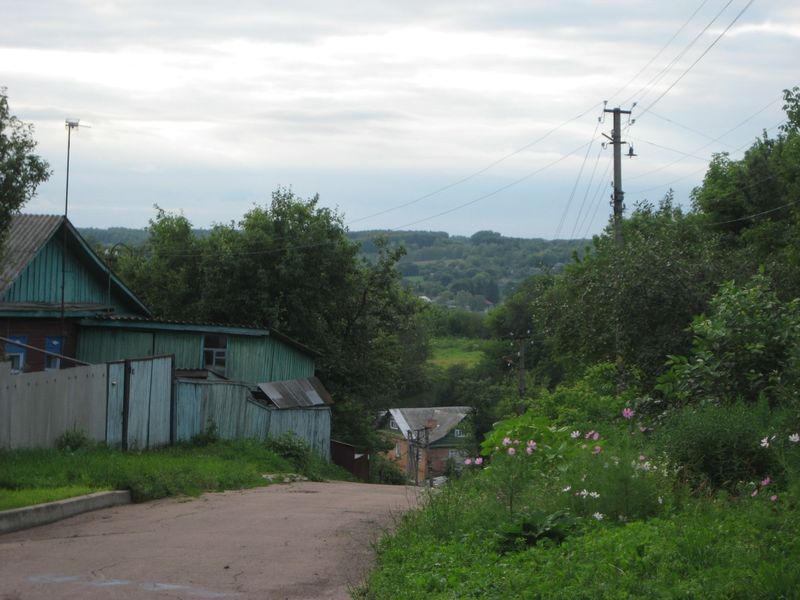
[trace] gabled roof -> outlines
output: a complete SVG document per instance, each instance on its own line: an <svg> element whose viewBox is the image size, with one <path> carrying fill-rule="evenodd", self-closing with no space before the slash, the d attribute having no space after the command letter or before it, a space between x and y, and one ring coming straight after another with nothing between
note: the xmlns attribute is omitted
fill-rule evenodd
<svg viewBox="0 0 800 600"><path fill-rule="evenodd" d="M13 217L5 240L3 252L0 256L0 297L6 294L25 269L57 234L63 233L65 226L68 246L90 269L109 282L118 296L122 296L127 304L143 315L150 316L150 312L139 298L117 277L99 257L66 217L57 215L38 215L20 214Z"/></svg>
<svg viewBox="0 0 800 600"><path fill-rule="evenodd" d="M304 379L298 379L264 383L259 383L258 388L274 405L281 409L303 407L320 407L333 404L332 398L319 380L315 377Z"/></svg>
<svg viewBox="0 0 800 600"><path fill-rule="evenodd" d="M27 265L31 262L52 237L61 224L63 217L55 215L14 215L7 236L0 266L0 297L8 290Z"/></svg>
<svg viewBox="0 0 800 600"><path fill-rule="evenodd" d="M389 409L389 414L394 419L403 435L407 435L409 430L414 431L429 428L429 436L428 440L431 444L445 437L460 423L468 416L472 408L465 406L448 407L404 408Z"/></svg>

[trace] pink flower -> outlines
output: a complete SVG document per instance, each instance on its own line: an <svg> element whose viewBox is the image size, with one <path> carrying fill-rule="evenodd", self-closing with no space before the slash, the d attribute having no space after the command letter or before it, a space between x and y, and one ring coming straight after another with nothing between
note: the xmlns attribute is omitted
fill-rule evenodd
<svg viewBox="0 0 800 600"><path fill-rule="evenodd" d="M639 430L642 434L643 433L647 431L647 427L645 426L639 426Z"/></svg>
<svg viewBox="0 0 800 600"><path fill-rule="evenodd" d="M773 495L771 496L770 497L770 501L774 502L777 501L778 497L777 495Z"/></svg>
<svg viewBox="0 0 800 600"><path fill-rule="evenodd" d="M483 462L483 458L481 457L477 457L474 462L476 466L477 465L480 466Z"/></svg>
<svg viewBox="0 0 800 600"><path fill-rule="evenodd" d="M758 495L758 490L756 489L754 489L751 494L751 497L754 497Z"/></svg>
<svg viewBox="0 0 800 600"><path fill-rule="evenodd" d="M509 447L507 451L508 455L510 456L514 456L516 452L515 448L511 447Z"/></svg>
<svg viewBox="0 0 800 600"><path fill-rule="evenodd" d="M593 450L592 449L592 454L596 455L602 452L602 448L599 446L595 446Z"/></svg>
<svg viewBox="0 0 800 600"><path fill-rule="evenodd" d="M472 464L472 460L471 458L467 458L464 460L464 464L468 466Z"/></svg>
<svg viewBox="0 0 800 600"><path fill-rule="evenodd" d="M504 438L502 441L503 446L509 446L512 442L511 438L509 437L504 437Z"/></svg>
<svg viewBox="0 0 800 600"><path fill-rule="evenodd" d="M531 455L533 452L535 448L531 447L532 446L527 446L526 449L526 453L529 455Z"/></svg>
<svg viewBox="0 0 800 600"><path fill-rule="evenodd" d="M527 443L527 447L531 448L534 450L536 450L537 446L536 442L532 440L529 440Z"/></svg>
<svg viewBox="0 0 800 600"><path fill-rule="evenodd" d="M646 456L644 455L639 455L639 461L642 462L646 460Z"/></svg>
<svg viewBox="0 0 800 600"><path fill-rule="evenodd" d="M622 416L626 419L630 419L634 416L635 412L634 410L629 407L625 407L622 411Z"/></svg>
<svg viewBox="0 0 800 600"><path fill-rule="evenodd" d="M596 432L596 431L592 433L592 439L596 441L599 440L600 436L599 432Z"/></svg>
<svg viewBox="0 0 800 600"><path fill-rule="evenodd" d="M771 480L769 476L768 476L760 482L762 486L766 486L770 484Z"/></svg>
<svg viewBox="0 0 800 600"><path fill-rule="evenodd" d="M592 430L588 432L584 435L585 439L591 439L595 432L596 431Z"/></svg>

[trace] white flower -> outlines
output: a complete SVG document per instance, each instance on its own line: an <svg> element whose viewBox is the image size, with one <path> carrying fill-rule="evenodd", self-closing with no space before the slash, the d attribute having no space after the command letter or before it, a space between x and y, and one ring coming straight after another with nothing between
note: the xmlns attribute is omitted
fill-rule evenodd
<svg viewBox="0 0 800 600"><path fill-rule="evenodd" d="M796 443L800 442L800 435L799 433L795 433L790 435L789 436L789 441Z"/></svg>
<svg viewBox="0 0 800 600"><path fill-rule="evenodd" d="M659 504L663 504L663 499L660 495L657 499Z"/></svg>
<svg viewBox="0 0 800 600"><path fill-rule="evenodd" d="M603 520L604 516L603 514L599 512L595 512L592 516L597 520L599 521Z"/></svg>
<svg viewBox="0 0 800 600"><path fill-rule="evenodd" d="M593 498L599 498L600 496L601 495L597 492L594 491L589 493L589 496Z"/></svg>
<svg viewBox="0 0 800 600"><path fill-rule="evenodd" d="M580 437L581 433L579 430L575 430L570 433L570 437L574 439Z"/></svg>
<svg viewBox="0 0 800 600"><path fill-rule="evenodd" d="M568 485L561 491L565 492L569 492L571 489L571 485Z"/></svg>
<svg viewBox="0 0 800 600"><path fill-rule="evenodd" d="M767 436L760 441L760 446L766 448L770 447L769 446L769 439Z"/></svg>

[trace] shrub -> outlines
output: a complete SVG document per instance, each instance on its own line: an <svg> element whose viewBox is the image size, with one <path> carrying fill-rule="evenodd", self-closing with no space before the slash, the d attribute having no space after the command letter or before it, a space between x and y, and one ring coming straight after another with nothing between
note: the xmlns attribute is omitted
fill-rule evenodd
<svg viewBox="0 0 800 600"><path fill-rule="evenodd" d="M375 453L370 456L369 471L369 483L400 485L406 484L406 477L397 464L378 453Z"/></svg>
<svg viewBox="0 0 800 600"><path fill-rule="evenodd" d="M74 452L86 448L92 448L95 444L84 430L76 426L71 429L64 431L56 440L55 444L57 449L63 451Z"/></svg>
<svg viewBox="0 0 800 600"><path fill-rule="evenodd" d="M723 489L734 493L740 483L762 478L767 475L777 476L781 468L773 452L759 443L768 427L769 411L763 403L756 406L748 405L741 402L728 406L709 405L694 407L690 406L673 412L668 417L662 432L657 438L660 446L668 456L670 461L674 461L687 479L696 490L709 486L712 490Z"/></svg>
<svg viewBox="0 0 800 600"><path fill-rule="evenodd" d="M216 424L210 417L207 421L205 430L203 432L196 434L190 438L190 445L198 447L203 447L208 446L217 442L220 440Z"/></svg>

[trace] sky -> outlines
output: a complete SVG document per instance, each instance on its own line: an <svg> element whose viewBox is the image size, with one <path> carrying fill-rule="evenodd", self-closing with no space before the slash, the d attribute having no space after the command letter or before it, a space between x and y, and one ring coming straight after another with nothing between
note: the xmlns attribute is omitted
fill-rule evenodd
<svg viewBox="0 0 800 600"><path fill-rule="evenodd" d="M688 206L692 188L700 184L711 155L727 151L735 159L764 131L774 136L783 119L781 90L799 85L800 5L796 0L617 0L611 1L465 0L343 1L185 0L0 0L2 14L15 15L0 37L0 87L6 87L11 113L33 126L39 154L49 162L53 173L24 212L59 214L64 210L67 152L66 119L80 119L81 127L71 133L69 217L77 227L144 227L155 214L154 205L186 216L197 228L238 221L252 206L269 204L271 193L281 186L336 210L350 229L435 230L461 236L488 229L514 237L577 238L600 233L610 217L612 148L602 145L613 126L603 107L633 110L622 122L623 137L637 156L624 159L622 181L628 212L640 201L657 202L672 187L676 201Z"/></svg>

